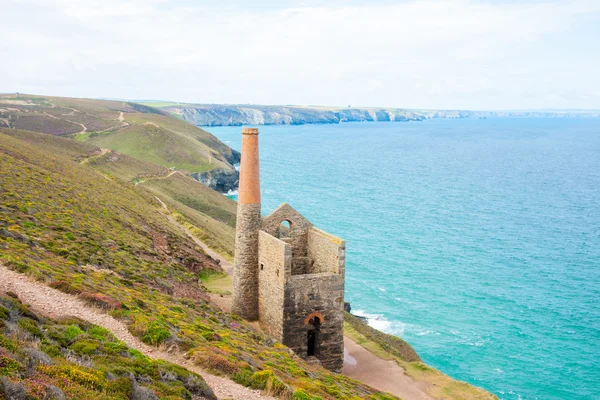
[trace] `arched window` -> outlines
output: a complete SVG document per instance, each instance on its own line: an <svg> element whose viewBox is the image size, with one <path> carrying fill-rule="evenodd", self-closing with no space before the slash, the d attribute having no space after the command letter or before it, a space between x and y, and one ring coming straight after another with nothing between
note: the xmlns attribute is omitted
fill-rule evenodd
<svg viewBox="0 0 600 400"><path fill-rule="evenodd" d="M308 324L307 341L307 356L317 356L319 353L319 348L321 320L318 316L315 316L310 319Z"/></svg>
<svg viewBox="0 0 600 400"><path fill-rule="evenodd" d="M285 220L281 222L279 229L279 237L280 239L289 238L292 229L292 225L290 221L286 220Z"/></svg>

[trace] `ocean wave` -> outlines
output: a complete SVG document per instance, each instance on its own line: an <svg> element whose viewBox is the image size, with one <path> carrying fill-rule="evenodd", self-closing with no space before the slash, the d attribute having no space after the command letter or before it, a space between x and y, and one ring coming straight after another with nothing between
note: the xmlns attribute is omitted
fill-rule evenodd
<svg viewBox="0 0 600 400"><path fill-rule="evenodd" d="M367 318L368 325L378 330L385 332L389 332L391 326L391 322L386 319L382 315L378 314L371 314L366 312L362 310L357 310L352 312L358 316Z"/></svg>
<svg viewBox="0 0 600 400"><path fill-rule="evenodd" d="M232 196L236 196L238 195L238 191L236 190L230 190L226 193L223 193L224 195L229 197Z"/></svg>

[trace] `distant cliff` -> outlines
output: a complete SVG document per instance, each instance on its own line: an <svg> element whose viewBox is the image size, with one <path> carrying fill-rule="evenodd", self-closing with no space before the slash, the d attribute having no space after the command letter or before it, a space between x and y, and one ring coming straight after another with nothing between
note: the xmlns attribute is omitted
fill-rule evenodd
<svg viewBox="0 0 600 400"><path fill-rule="evenodd" d="M515 117L577 117L588 116L600 117L600 111L573 110L559 111L554 110L544 111L479 111L457 110L414 110L394 108L343 108L321 107L245 105L207 105L185 104L170 104L162 108L198 126L229 126L252 125L291 125L314 124L335 124L345 122L359 122L394 121L398 122L419 121L435 118L451 119L462 118Z"/></svg>

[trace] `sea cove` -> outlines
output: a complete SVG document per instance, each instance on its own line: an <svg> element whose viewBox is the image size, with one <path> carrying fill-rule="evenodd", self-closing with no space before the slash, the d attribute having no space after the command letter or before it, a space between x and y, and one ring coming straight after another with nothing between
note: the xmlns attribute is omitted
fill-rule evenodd
<svg viewBox="0 0 600 400"><path fill-rule="evenodd" d="M399 335L413 345L424 361L453 377L490 390L503 399L589 399L600 395L597 343L600 334L600 140L600 118L492 118L486 119L438 120L410 123L353 123L334 125L260 126L263 212L267 213L286 200L316 224L347 239L346 299L352 303L354 312L367 316L374 327ZM240 146L240 127L207 128L235 150Z"/></svg>

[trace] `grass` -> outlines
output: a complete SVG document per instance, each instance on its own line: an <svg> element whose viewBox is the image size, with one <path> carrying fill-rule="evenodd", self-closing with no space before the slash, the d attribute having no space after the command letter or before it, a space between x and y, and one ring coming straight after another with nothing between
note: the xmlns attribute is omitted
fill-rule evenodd
<svg viewBox="0 0 600 400"><path fill-rule="evenodd" d="M213 156L211 149L191 139L180 135L160 126L139 124L135 124L108 135L90 136L90 143L102 148L109 148L136 158L169 168L174 168L192 173L209 171L215 168L232 168L224 162Z"/></svg>
<svg viewBox="0 0 600 400"><path fill-rule="evenodd" d="M209 292L216 294L223 295L232 295L231 291L233 286L232 279L231 275L221 272L216 272L206 271L199 276L203 284Z"/></svg>
<svg viewBox="0 0 600 400"><path fill-rule="evenodd" d="M70 399L93 399L105 400L130 399L136 385L162 399L190 399L194 396L203 396L208 399L217 399L201 376L166 361L155 361L128 347L105 329L74 318L54 320L38 316L15 297L0 296L0 306L9 312L0 316L0 374L12 387L20 387L26 391L28 398L46 398L50 388ZM2 387L8 383L2 382L0 386L0 397L4 399Z"/></svg>
<svg viewBox="0 0 600 400"><path fill-rule="evenodd" d="M147 190L96 170L88 163L74 162L80 152L87 154L88 144L73 141L69 152L52 154L32 140L26 140L0 133L0 262L37 280L103 308L111 315L123 321L133 335L150 344L164 344L186 352L194 363L215 373L224 375L248 386L257 385L262 371L272 370L273 377L266 378L264 390L285 398L308 396L313 399L394 399L350 378L307 363L233 314L224 312L208 301L208 294L198 282L210 270L218 271L219 267L210 259L178 228L166 221L162 207ZM70 350L93 354L101 348L92 334ZM69 336L77 335L77 329L71 329ZM211 284L220 285L215 279Z"/></svg>
<svg viewBox="0 0 600 400"><path fill-rule="evenodd" d="M89 160L88 165L97 170L107 175L115 177L125 182L133 182L145 179L149 177L157 177L166 176L170 171L169 169L149 162L136 159L130 156L112 151L100 156Z"/></svg>
<svg viewBox="0 0 600 400"><path fill-rule="evenodd" d="M4 101L14 102L0 109L0 120L9 122L9 128L73 137L77 140L97 142L101 148L109 148L168 168L173 167L192 173L201 173L217 168L233 171L232 163L239 162L239 154L231 149L211 134L161 110L147 105L127 102L115 101L22 95L17 99L15 95L0 95L0 107ZM80 123L87 128L87 133L79 134L83 129ZM124 121L118 120L122 114Z"/></svg>
<svg viewBox="0 0 600 400"><path fill-rule="evenodd" d="M227 197L208 188L202 184L186 176L179 174L174 174L166 179L152 179L144 181L143 185L161 197L168 197L216 220L221 222L235 229L236 213L237 203Z"/></svg>

